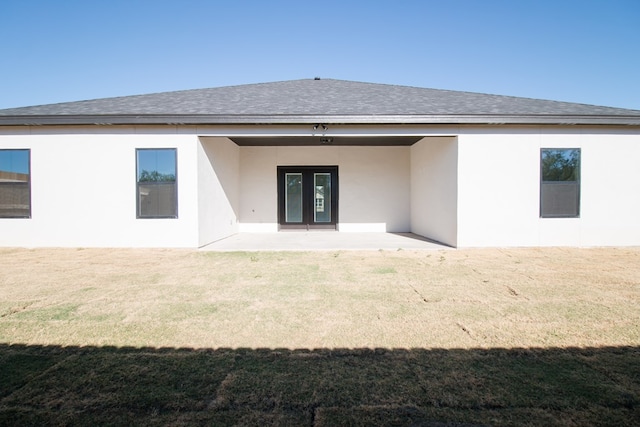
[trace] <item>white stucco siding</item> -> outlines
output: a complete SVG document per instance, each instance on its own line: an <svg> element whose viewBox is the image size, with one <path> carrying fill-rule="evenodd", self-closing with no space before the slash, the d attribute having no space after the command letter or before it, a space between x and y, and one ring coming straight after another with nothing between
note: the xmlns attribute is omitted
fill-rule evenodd
<svg viewBox="0 0 640 427"><path fill-rule="evenodd" d="M340 157L339 165L340 201L339 231L409 232L411 228L410 219L410 147L340 147L339 153Z"/></svg>
<svg viewBox="0 0 640 427"><path fill-rule="evenodd" d="M584 246L617 246L640 245L640 135L634 135L628 131L611 132L607 133L597 129L588 134L583 134L581 138L581 193L580 244Z"/></svg>
<svg viewBox="0 0 640 427"><path fill-rule="evenodd" d="M0 246L129 247L193 247L197 245L197 189L196 150L197 137L184 135L82 134L63 134L49 129L46 135L0 135L0 148L30 148L31 162L31 219L0 219ZM178 219L136 219L136 148L177 148L178 198Z"/></svg>
<svg viewBox="0 0 640 427"><path fill-rule="evenodd" d="M280 146L278 147L240 147L241 170L240 231L277 231L277 166L325 165L330 166L338 165L339 183L339 231L378 231L401 232L410 230L410 176L409 147L370 147L344 146L300 147Z"/></svg>
<svg viewBox="0 0 640 427"><path fill-rule="evenodd" d="M458 247L493 246L525 246L536 245L538 241L539 193L539 133L529 130L514 130L498 133L488 128L460 134L458 140Z"/></svg>
<svg viewBox="0 0 640 427"><path fill-rule="evenodd" d="M87 126L83 127L21 127L0 129L0 149L29 149L31 154L31 219L0 218L0 246L135 247L197 247L241 231L277 231L277 166L327 165L339 167L339 231L361 231L412 232L459 247L534 246L613 246L640 245L640 134L636 128L568 126L486 126L437 128L417 125L391 128L333 126L332 131L350 135L389 134L425 135L423 139L412 146L301 146L239 147L222 133L271 135L273 128L211 128L208 136L199 136L194 127ZM136 219L136 152L137 148L177 148L178 219ZM581 148L580 218L540 218L540 148Z"/></svg>
<svg viewBox="0 0 640 427"><path fill-rule="evenodd" d="M458 162L457 139L453 137L427 137L411 146L411 231L452 246L457 246L457 213L458 191Z"/></svg>
<svg viewBox="0 0 640 427"><path fill-rule="evenodd" d="M276 173L277 161L277 147L240 147L240 199L239 232L277 232L277 177Z"/></svg>
<svg viewBox="0 0 640 427"><path fill-rule="evenodd" d="M640 137L628 131L602 128L531 128L472 129L461 132L459 138L459 178L458 247L522 246L587 246L640 245L640 180L636 163L640 156ZM581 148L580 218L540 218L540 148Z"/></svg>
<svg viewBox="0 0 640 427"><path fill-rule="evenodd" d="M240 156L239 147L228 138L214 137L202 137L198 145L198 199L199 247L238 232L239 193L240 189Z"/></svg>

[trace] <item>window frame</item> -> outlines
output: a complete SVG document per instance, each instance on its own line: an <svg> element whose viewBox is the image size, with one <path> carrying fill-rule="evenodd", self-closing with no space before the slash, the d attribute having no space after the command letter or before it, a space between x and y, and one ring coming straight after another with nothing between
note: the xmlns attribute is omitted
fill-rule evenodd
<svg viewBox="0 0 640 427"><path fill-rule="evenodd" d="M540 164L540 173L539 212L539 216L543 219L566 218L580 218L581 214L581 175L582 153L581 148L575 147L547 147L540 149L540 154L539 158ZM549 181L544 181L543 160L544 153L549 151L577 151L578 155L576 168L577 170L576 179L571 181L567 180ZM544 194L545 190L550 184L553 185L553 183L558 183L573 184L576 188L576 213L554 214L545 213L544 198Z"/></svg>
<svg viewBox="0 0 640 427"><path fill-rule="evenodd" d="M178 157L177 148L173 147L152 147L150 148L136 148L136 155L135 159L136 165L135 169L136 171L136 175L135 179L136 183L136 219L178 219L179 215L178 196ZM173 184L175 187L174 192L173 209L175 213L172 215L143 215L141 211L140 194L140 186L146 181L139 181L140 173L139 166L140 168L139 153L146 151L172 151L174 154L174 174L175 178Z"/></svg>
<svg viewBox="0 0 640 427"><path fill-rule="evenodd" d="M2 215L0 212L0 219L32 219L32 194L31 161L31 148L1 148L0 152L4 152L27 151L27 181L26 181L28 192L28 215Z"/></svg>

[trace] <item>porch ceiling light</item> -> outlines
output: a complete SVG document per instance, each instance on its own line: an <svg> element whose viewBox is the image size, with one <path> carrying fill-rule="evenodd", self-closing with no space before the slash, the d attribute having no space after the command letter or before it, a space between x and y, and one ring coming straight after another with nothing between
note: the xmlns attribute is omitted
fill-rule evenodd
<svg viewBox="0 0 640 427"><path fill-rule="evenodd" d="M320 138L320 143L324 145L331 144L333 143L333 138L329 137L324 137Z"/></svg>

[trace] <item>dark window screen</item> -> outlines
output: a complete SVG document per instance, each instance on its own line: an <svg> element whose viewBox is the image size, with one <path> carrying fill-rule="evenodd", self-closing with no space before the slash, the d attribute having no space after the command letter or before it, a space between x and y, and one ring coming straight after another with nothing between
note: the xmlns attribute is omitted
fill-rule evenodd
<svg viewBox="0 0 640 427"><path fill-rule="evenodd" d="M579 217L580 213L580 149L541 149L541 185L540 208L540 216L544 218Z"/></svg>

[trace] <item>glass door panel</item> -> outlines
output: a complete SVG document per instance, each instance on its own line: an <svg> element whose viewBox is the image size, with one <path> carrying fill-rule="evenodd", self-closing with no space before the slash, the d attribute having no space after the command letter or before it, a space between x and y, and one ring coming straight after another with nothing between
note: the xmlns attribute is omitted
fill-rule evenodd
<svg viewBox="0 0 640 427"><path fill-rule="evenodd" d="M278 166L278 221L280 229L336 229L338 214L338 166Z"/></svg>
<svg viewBox="0 0 640 427"><path fill-rule="evenodd" d="M302 198L303 194L303 184L302 173L286 173L285 178L285 221L289 223L302 223L303 217L303 202Z"/></svg>
<svg viewBox="0 0 640 427"><path fill-rule="evenodd" d="M314 173L314 222L319 223L327 223L331 222L331 173Z"/></svg>

